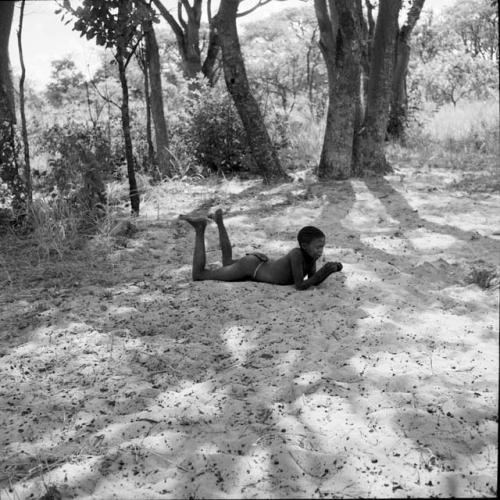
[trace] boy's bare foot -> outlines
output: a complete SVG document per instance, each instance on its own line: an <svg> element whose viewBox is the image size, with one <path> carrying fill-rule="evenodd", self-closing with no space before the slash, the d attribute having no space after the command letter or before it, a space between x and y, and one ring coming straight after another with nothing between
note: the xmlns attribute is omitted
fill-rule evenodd
<svg viewBox="0 0 500 500"><path fill-rule="evenodd" d="M200 228L206 227L208 220L206 217L193 217L185 215L179 215L179 220L183 220L187 222L192 225L195 229Z"/></svg>
<svg viewBox="0 0 500 500"><path fill-rule="evenodd" d="M213 214L209 214L208 217L216 222L216 223L221 221L223 217L223 213L222 209L218 208Z"/></svg>

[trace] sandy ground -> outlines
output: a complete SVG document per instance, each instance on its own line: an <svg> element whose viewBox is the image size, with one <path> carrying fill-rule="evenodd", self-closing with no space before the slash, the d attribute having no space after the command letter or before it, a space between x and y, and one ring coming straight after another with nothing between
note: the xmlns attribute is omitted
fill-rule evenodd
<svg viewBox="0 0 500 500"><path fill-rule="evenodd" d="M145 202L142 215L136 222L139 232L112 252L99 280L82 279L71 284L41 282L25 292L4 289L1 296L0 387L0 499L39 498L48 491L51 498L110 499L214 498L496 497L497 480L498 394L498 279L486 290L473 281L498 270L500 197L496 195L468 195L447 189L450 175L435 168L402 166L385 179L362 179L322 185L307 181L268 187L247 180L205 185L168 183ZM297 230L308 224L318 225L327 235L326 259L342 261L344 270L308 292L257 283L190 282L193 229L176 219L179 213L210 210L222 206L236 256L255 249L275 257L294 247ZM220 260L215 223L207 228L208 261L216 265Z"/></svg>

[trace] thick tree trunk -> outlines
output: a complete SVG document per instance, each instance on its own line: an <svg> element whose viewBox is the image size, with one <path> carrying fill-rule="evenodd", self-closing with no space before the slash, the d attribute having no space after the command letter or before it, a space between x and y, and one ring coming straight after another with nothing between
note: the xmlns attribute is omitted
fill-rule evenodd
<svg viewBox="0 0 500 500"><path fill-rule="evenodd" d="M356 168L359 173L370 173L381 175L392 170L387 162L385 154L385 140L391 97L396 38L398 27L398 17L401 5L401 0L380 0L370 63L370 70L367 91L367 101L363 126L360 132L358 149L355 154L358 163Z"/></svg>
<svg viewBox="0 0 500 500"><path fill-rule="evenodd" d="M229 92L232 97L246 133L247 140L253 157L260 173L266 182L277 179L284 179L286 175L281 166L276 152L271 141L256 100L251 93L247 77L237 31L236 18L239 0L221 0L218 14L214 20L222 52L225 81Z"/></svg>
<svg viewBox="0 0 500 500"><path fill-rule="evenodd" d="M25 112L25 97L24 90L25 74L26 74L23 54L22 41L22 31L24 14L25 0L22 0L19 21L19 26L17 34L19 55L21 68L21 74L19 84L20 108L22 135L24 155L24 181L25 185L27 206L31 206L33 197L32 194L32 182L29 145Z"/></svg>
<svg viewBox="0 0 500 500"><path fill-rule="evenodd" d="M330 11L327 7L326 0L315 0L315 8L320 30L320 46L328 71L329 93L329 99L325 133L318 171L318 178L323 179L344 179L350 177L353 173L353 143L359 119L360 95L360 72L361 54L360 47L362 10L360 0L339 0L335 2L330 2Z"/></svg>
<svg viewBox="0 0 500 500"><path fill-rule="evenodd" d="M9 56L9 41L14 9L14 1L1 1L0 4L0 122L16 123L13 82L11 72Z"/></svg>
<svg viewBox="0 0 500 500"><path fill-rule="evenodd" d="M161 77L161 69L158 46L152 23L150 20L145 31L147 63L149 71L151 95L151 108L155 132L155 137L158 166L160 173L164 176L171 176L171 159L169 149L168 129L164 113L164 108Z"/></svg>
<svg viewBox="0 0 500 500"><path fill-rule="evenodd" d="M389 119L387 128L387 132L389 136L395 139L404 139L404 131L407 113L407 99L406 78L410 55L410 45L398 34L396 46L396 60L393 77Z"/></svg>
<svg viewBox="0 0 500 500"><path fill-rule="evenodd" d="M389 120L387 128L387 133L394 139L404 140L404 134L407 115L407 92L406 81L408 66L410 58L410 49L409 40L412 32L420 16L425 0L414 0L408 13L407 19L405 24L398 32L396 44L396 58L392 86L392 93Z"/></svg>

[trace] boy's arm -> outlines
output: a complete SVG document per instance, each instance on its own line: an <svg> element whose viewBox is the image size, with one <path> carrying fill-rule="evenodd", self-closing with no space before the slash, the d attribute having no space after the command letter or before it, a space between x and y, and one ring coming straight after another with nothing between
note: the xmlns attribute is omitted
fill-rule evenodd
<svg viewBox="0 0 500 500"><path fill-rule="evenodd" d="M292 252L290 256L292 270L292 274L295 287L298 290L305 290L322 282L331 272L328 272L325 264L319 271L315 271L315 264L313 269L306 280L304 280L303 263L303 258L300 252Z"/></svg>

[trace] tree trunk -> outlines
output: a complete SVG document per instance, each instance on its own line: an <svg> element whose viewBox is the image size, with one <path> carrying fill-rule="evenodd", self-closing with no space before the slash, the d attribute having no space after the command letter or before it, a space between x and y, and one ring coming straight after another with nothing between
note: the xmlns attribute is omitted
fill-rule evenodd
<svg viewBox="0 0 500 500"><path fill-rule="evenodd" d="M171 159L169 151L169 144L167 124L165 119L161 77L161 69L158 46L152 23L149 20L145 31L146 41L146 52L148 71L149 69L151 96L151 108L155 132L155 136L157 156L159 170L161 175L166 176L171 176Z"/></svg>
<svg viewBox="0 0 500 500"><path fill-rule="evenodd" d="M363 126L360 132L358 148L355 152L358 173L371 173L379 175L392 171L386 159L384 146L390 105L396 40L398 25L398 17L401 5L401 0L380 0L370 63L370 70L367 91L367 100Z"/></svg>
<svg viewBox="0 0 500 500"><path fill-rule="evenodd" d="M405 124L407 113L407 99L406 78L410 55L410 46L398 33L396 44L396 60L394 69L389 118L387 128L388 135L393 138L403 140Z"/></svg>
<svg viewBox="0 0 500 500"><path fill-rule="evenodd" d="M360 0L339 0L335 2L330 2L330 11L325 0L315 0L315 7L320 33L320 46L327 68L329 91L329 99L324 140L318 170L318 178L323 179L344 179L350 177L353 172L353 141L357 131L360 100L360 73L361 53L360 49L362 12Z"/></svg>
<svg viewBox="0 0 500 500"><path fill-rule="evenodd" d="M144 89L146 109L146 139L148 147L148 160L150 167L154 168L154 172L156 175L156 163L155 152L153 144L152 133L151 103L150 93L149 70L145 60L140 63L144 78Z"/></svg>
<svg viewBox="0 0 500 500"><path fill-rule="evenodd" d="M207 54L204 62L202 66L202 71L204 75L207 79L210 86L214 86L216 78L216 64L220 48L216 30L213 25L213 21L211 19L209 27L209 36Z"/></svg>
<svg viewBox="0 0 500 500"><path fill-rule="evenodd" d="M25 212L25 200L26 192L23 180L19 172L18 157L18 146L15 134L15 127L16 119L13 82L10 65L9 52L9 40L13 17L14 7L14 1L1 1L0 6L0 180L6 183L12 195L12 208L16 216Z"/></svg>
<svg viewBox="0 0 500 500"><path fill-rule="evenodd" d="M395 139L404 140L404 133L407 114L407 94L406 79L410 55L410 49L409 40L412 32L420 16L425 0L414 0L409 11L405 25L398 31L396 43L396 59L393 78L391 102L389 120L387 128L387 132L389 136Z"/></svg>
<svg viewBox="0 0 500 500"><path fill-rule="evenodd" d="M27 209L32 203L32 184L30 158L29 142L28 137L25 110L25 97L24 90L25 74L26 74L23 55L22 40L22 34L25 0L22 0L21 5L19 21L19 26L17 34L19 55L21 68L21 74L19 83L20 105L21 124L24 153L24 180L26 193Z"/></svg>
<svg viewBox="0 0 500 500"><path fill-rule="evenodd" d="M14 1L1 1L0 4L0 122L16 123L15 107L14 100L14 91L10 65L9 52L9 40L11 27L13 18L14 6Z"/></svg>
<svg viewBox="0 0 500 500"><path fill-rule="evenodd" d="M118 20L119 24L122 28L117 41L116 61L117 61L122 92L121 115L123 135L124 137L125 150L131 207L132 214L138 215L140 206L140 198L136 182L132 142L130 130L129 99L128 85L126 75L126 50L125 29L123 29L127 22L127 14L126 6L120 1L118 11Z"/></svg>
<svg viewBox="0 0 500 500"><path fill-rule="evenodd" d="M199 46L199 35L201 15L202 0L195 0L192 6L187 2L178 2L178 22L163 4L162 0L153 0L154 4L172 29L176 38L178 48L181 58L181 63L185 79L193 79L189 88L197 88L198 85L195 79L202 72L201 54ZM187 14L187 22L182 18L183 6Z"/></svg>
<svg viewBox="0 0 500 500"><path fill-rule="evenodd" d="M221 0L218 14L214 20L222 52L225 81L229 92L232 97L246 133L247 140L258 170L266 182L277 179L284 179L286 175L281 166L276 152L272 144L256 100L251 93L246 73L237 31L236 18L239 0Z"/></svg>

